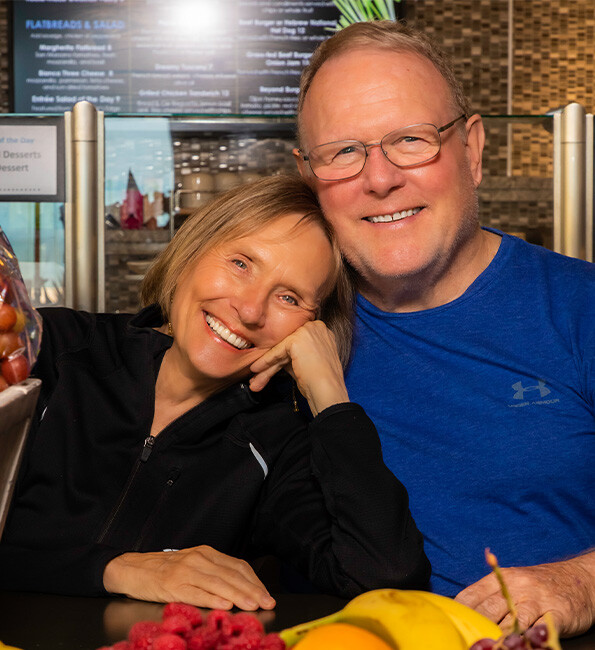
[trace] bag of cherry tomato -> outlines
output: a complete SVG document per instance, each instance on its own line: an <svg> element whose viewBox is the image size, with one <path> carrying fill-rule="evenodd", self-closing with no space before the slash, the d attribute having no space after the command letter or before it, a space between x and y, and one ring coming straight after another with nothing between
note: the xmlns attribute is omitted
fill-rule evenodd
<svg viewBox="0 0 595 650"><path fill-rule="evenodd" d="M41 317L31 305L19 268L17 259L4 233L0 226L0 391L27 378L38 353L41 340Z"/></svg>

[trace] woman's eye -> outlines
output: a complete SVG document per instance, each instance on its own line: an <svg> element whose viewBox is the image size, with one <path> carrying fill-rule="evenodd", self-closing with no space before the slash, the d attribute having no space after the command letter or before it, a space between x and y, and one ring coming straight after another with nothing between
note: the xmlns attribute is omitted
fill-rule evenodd
<svg viewBox="0 0 595 650"><path fill-rule="evenodd" d="M247 265L243 260L237 259L233 259L232 262L235 265L239 268L242 269L247 269Z"/></svg>
<svg viewBox="0 0 595 650"><path fill-rule="evenodd" d="M282 295L282 300L288 304L293 305L297 305L298 303L296 299L293 296L289 295Z"/></svg>

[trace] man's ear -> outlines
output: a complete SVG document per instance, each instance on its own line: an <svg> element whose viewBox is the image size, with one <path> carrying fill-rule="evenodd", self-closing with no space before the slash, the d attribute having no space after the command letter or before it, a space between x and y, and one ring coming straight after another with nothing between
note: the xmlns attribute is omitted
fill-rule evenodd
<svg viewBox="0 0 595 650"><path fill-rule="evenodd" d="M482 180L482 154L485 142L485 133L482 120L480 114L473 114L466 122L467 141L466 146L468 160L472 177L477 188Z"/></svg>
<svg viewBox="0 0 595 650"><path fill-rule="evenodd" d="M304 161L300 154L298 149L294 148L292 151L293 155L296 159L296 163L300 176L307 182L310 180L308 172Z"/></svg>

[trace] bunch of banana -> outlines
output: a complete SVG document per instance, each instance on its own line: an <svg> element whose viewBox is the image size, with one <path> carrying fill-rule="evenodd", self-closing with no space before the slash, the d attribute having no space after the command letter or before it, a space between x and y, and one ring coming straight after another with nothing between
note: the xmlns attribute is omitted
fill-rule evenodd
<svg viewBox="0 0 595 650"><path fill-rule="evenodd" d="M288 648L294 645L310 630L323 625L339 622L348 623L370 631L382 639L392 648L401 650L466 650L481 638L497 638L502 634L497 625L479 613L449 598L427 592L391 589L381 589L367 592L353 599L341 610L331 615L284 630L280 635Z"/></svg>

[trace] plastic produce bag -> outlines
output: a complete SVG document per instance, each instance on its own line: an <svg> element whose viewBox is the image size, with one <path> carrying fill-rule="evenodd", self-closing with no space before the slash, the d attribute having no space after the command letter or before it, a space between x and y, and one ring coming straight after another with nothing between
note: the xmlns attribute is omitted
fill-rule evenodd
<svg viewBox="0 0 595 650"><path fill-rule="evenodd" d="M11 385L16 384L27 378L37 357L41 340L41 318L30 302L19 268L18 261L6 236L0 226L0 392L6 389Z"/></svg>

